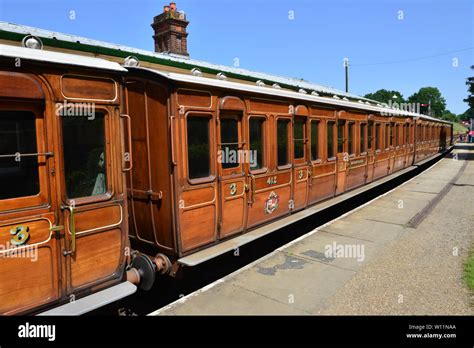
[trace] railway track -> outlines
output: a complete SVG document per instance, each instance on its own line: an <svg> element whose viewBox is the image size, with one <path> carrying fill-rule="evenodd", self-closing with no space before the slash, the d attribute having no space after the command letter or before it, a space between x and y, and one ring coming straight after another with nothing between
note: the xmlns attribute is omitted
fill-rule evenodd
<svg viewBox="0 0 474 348"><path fill-rule="evenodd" d="M202 264L191 268L185 268L179 278L165 276L158 278L152 289L146 292L140 290L133 295L89 313L86 315L131 316L137 315L142 316L156 310L229 274L262 257L289 242L381 195L391 190L422 172L446 156L450 156L450 152L442 156L437 157L417 166L414 170L404 173L361 194L349 198L327 209L317 213L239 248L238 253L229 252Z"/></svg>

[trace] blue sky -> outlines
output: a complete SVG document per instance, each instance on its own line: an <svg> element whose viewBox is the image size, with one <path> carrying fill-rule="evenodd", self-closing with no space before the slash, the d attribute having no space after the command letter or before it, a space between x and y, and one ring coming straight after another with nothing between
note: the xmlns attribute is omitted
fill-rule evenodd
<svg viewBox="0 0 474 348"><path fill-rule="evenodd" d="M235 57L239 59L240 67L280 75L300 78L344 90L343 57L349 57L351 63L349 87L350 92L362 95L382 88L398 90L406 97L424 86L437 86L447 101L447 108L456 113L464 112L468 107L462 100L467 94L465 78L474 74L468 67L474 64L474 50L454 51L474 47L474 0L244 0L176 0L178 9L185 11L190 22L188 42L189 52L193 58L226 65L233 65ZM149 50L153 50L152 30L150 26L153 16L159 14L169 1L142 0L0 0L0 20L57 31ZM70 20L70 11L75 11L75 20ZM395 64L379 64L402 61ZM413 59L436 56L428 59Z"/></svg>

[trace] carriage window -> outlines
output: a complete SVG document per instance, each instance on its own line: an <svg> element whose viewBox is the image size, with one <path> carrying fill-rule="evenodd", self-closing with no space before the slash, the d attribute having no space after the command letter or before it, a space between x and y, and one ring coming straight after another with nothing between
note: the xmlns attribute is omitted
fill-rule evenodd
<svg viewBox="0 0 474 348"><path fill-rule="evenodd" d="M235 118L220 118L221 148L222 153L221 160L222 168L225 169L239 167L238 155L239 145L239 120Z"/></svg>
<svg viewBox="0 0 474 348"><path fill-rule="evenodd" d="M391 134L390 124L386 123L385 126L385 148L388 148L391 143L391 139L389 139Z"/></svg>
<svg viewBox="0 0 474 348"><path fill-rule="evenodd" d="M367 126L365 123L361 123L360 126L360 153L365 153L366 151L366 130Z"/></svg>
<svg viewBox="0 0 474 348"><path fill-rule="evenodd" d="M105 130L105 123L104 114L100 113L96 113L94 119L90 119L82 116L66 116L62 117L62 123L64 154L64 163L67 198L73 198L95 196L105 194L107 190L106 165Z"/></svg>
<svg viewBox="0 0 474 348"><path fill-rule="evenodd" d="M392 146L393 146L393 129L395 126L393 123L391 124L387 124L387 125L389 128L389 145Z"/></svg>
<svg viewBox="0 0 474 348"><path fill-rule="evenodd" d="M373 122L369 122L368 127L368 139L367 146L370 151L372 149L373 133Z"/></svg>
<svg viewBox="0 0 474 348"><path fill-rule="evenodd" d="M399 137L400 134L398 133L400 132L399 129L400 125L398 124L396 124L395 129L395 146L398 146L400 142Z"/></svg>
<svg viewBox="0 0 474 348"><path fill-rule="evenodd" d="M353 154L355 153L354 148L354 129L355 124L352 122L351 121L348 125L348 152L349 154Z"/></svg>
<svg viewBox="0 0 474 348"><path fill-rule="evenodd" d="M319 155L318 151L319 147L318 140L319 142L319 121L311 121L311 160L315 160L319 159Z"/></svg>
<svg viewBox="0 0 474 348"><path fill-rule="evenodd" d="M206 117L187 117L187 124L188 158L188 175L189 179L193 179L202 178L210 176L210 146L209 123L209 119Z"/></svg>
<svg viewBox="0 0 474 348"><path fill-rule="evenodd" d="M304 156L304 148L305 126L305 120L303 119L299 119L299 118L294 121L293 137L294 141L294 158L303 158Z"/></svg>
<svg viewBox="0 0 474 348"><path fill-rule="evenodd" d="M32 196L38 194L40 190L39 183L38 157L34 155L32 156L20 156L23 154L37 154L37 148L35 118L35 114L27 111L0 111L0 199L6 199L20 197Z"/></svg>
<svg viewBox="0 0 474 348"><path fill-rule="evenodd" d="M278 151L277 155L278 161L278 166L283 166L288 164L288 130L289 120L285 119L279 119L277 122L277 135Z"/></svg>
<svg viewBox="0 0 474 348"><path fill-rule="evenodd" d="M345 121L341 120L338 121L337 132L337 149L338 153L342 153L344 150L344 139L345 141L344 133Z"/></svg>
<svg viewBox="0 0 474 348"><path fill-rule="evenodd" d="M251 163L251 169L260 169L264 167L264 125L265 119L261 118L251 118L249 122L250 134L250 140L251 160L253 160Z"/></svg>
<svg viewBox="0 0 474 348"><path fill-rule="evenodd" d="M335 122L328 122L327 125L327 158L333 158L334 156L334 128Z"/></svg>
<svg viewBox="0 0 474 348"><path fill-rule="evenodd" d="M381 150L382 146L381 145L381 124L376 124L375 138L376 146L376 150Z"/></svg>

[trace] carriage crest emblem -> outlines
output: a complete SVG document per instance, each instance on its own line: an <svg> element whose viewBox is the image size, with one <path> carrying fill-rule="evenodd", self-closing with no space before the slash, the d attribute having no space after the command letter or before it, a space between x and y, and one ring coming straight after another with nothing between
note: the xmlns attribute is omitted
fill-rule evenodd
<svg viewBox="0 0 474 348"><path fill-rule="evenodd" d="M266 214L271 214L278 208L280 199L278 195L273 191L272 191L269 196L265 202L264 210Z"/></svg>

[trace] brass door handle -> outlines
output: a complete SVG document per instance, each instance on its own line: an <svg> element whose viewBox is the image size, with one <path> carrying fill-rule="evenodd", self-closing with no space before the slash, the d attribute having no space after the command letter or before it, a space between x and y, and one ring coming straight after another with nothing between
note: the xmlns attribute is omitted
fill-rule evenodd
<svg viewBox="0 0 474 348"><path fill-rule="evenodd" d="M127 130L128 138L128 151L129 158L128 156L129 162L129 167L125 167L125 163L123 170L125 172L131 171L133 167L132 148L132 137L131 130L132 132L131 125L131 119L129 115L127 114L120 114L121 119L122 118L126 118L127 120L127 124L128 132ZM125 158L124 157L124 162L125 162Z"/></svg>
<svg viewBox="0 0 474 348"><path fill-rule="evenodd" d="M71 234L71 241L70 250L68 251L65 250L63 254L65 256L69 255L74 256L76 252L76 239L75 218L75 211L74 207L68 205L67 209L68 209L70 213L69 220L69 230Z"/></svg>

